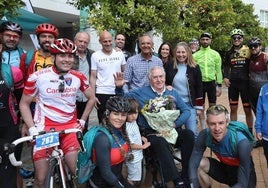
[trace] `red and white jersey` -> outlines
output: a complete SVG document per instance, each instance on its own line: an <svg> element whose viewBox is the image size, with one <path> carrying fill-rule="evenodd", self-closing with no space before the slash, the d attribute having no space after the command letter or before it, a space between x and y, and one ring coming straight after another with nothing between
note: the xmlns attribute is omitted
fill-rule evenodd
<svg viewBox="0 0 268 188"><path fill-rule="evenodd" d="M69 71L64 77L64 90L61 94L59 91L59 86L62 81L59 78L60 75L56 73L55 66L39 70L30 75L25 85L24 94L34 96L36 96L36 104L34 116L34 121L39 131L44 130L44 126L49 127L64 126L73 125L77 122L76 105L76 96L79 89L83 92L90 87L87 78L81 73L77 71L73 70Z"/></svg>

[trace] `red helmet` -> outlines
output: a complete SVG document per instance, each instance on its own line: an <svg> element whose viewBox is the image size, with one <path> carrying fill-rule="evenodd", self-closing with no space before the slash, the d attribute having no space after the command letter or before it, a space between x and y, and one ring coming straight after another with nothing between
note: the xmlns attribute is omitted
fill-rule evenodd
<svg viewBox="0 0 268 188"><path fill-rule="evenodd" d="M42 33L50 33L54 35L56 39L59 35L59 33L57 28L52 24L46 23L41 23L43 24L39 24L36 28L36 35L38 35Z"/></svg>
<svg viewBox="0 0 268 188"><path fill-rule="evenodd" d="M59 54L66 53L73 54L75 53L77 48L75 44L70 40L65 38L60 38L62 39L58 39L54 41L54 44L51 44L50 51L51 54Z"/></svg>

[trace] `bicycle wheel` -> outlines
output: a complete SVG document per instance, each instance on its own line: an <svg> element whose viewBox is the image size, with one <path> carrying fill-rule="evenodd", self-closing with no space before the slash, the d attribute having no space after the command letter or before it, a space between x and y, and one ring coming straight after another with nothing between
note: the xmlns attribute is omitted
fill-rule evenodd
<svg viewBox="0 0 268 188"><path fill-rule="evenodd" d="M45 183L45 187L47 188L49 188L60 187L56 185L62 185L61 183L61 179L60 175L59 166L56 158L54 158L49 161L49 168L46 176Z"/></svg>

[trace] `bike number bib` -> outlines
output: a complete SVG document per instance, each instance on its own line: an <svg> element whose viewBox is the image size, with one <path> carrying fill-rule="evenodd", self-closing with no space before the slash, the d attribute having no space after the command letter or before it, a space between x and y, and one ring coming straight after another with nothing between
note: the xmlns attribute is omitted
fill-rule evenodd
<svg viewBox="0 0 268 188"><path fill-rule="evenodd" d="M36 136L36 142L35 149L38 150L49 148L56 146L60 144L59 141L59 133L57 132L53 133L49 133L42 135L40 135Z"/></svg>

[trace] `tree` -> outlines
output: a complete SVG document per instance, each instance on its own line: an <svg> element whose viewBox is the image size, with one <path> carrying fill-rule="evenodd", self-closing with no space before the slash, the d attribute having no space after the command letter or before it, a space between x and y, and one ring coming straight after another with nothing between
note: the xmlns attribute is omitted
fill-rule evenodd
<svg viewBox="0 0 268 188"><path fill-rule="evenodd" d="M212 47L219 51L223 51L227 50L230 46L230 33L234 28L238 28L243 30L245 34L245 41L254 36L258 36L262 39L264 43L267 43L267 29L261 28L258 20L257 22L257 17L254 13L254 8L252 4L248 5L244 4L241 0L205 0L189 0L186 7L184 22L189 24L182 29L183 37L187 38L188 30L191 30L194 37L199 37L200 33L206 31L211 33L213 37Z"/></svg>
<svg viewBox="0 0 268 188"><path fill-rule="evenodd" d="M172 20L178 20L179 10L176 8L181 6L186 3L186 0L152 0L148 1L140 0L102 0L98 1L94 0L83 0L73 1L69 2L80 9L85 7L89 7L89 24L98 31L105 30L114 30L118 33L122 33L126 35L128 41L131 41L129 50L133 52L134 51L135 43L139 35L145 33L154 29L158 32L167 31L170 27L167 26L168 24L173 25Z"/></svg>
<svg viewBox="0 0 268 188"><path fill-rule="evenodd" d="M85 7L89 7L89 24L98 31L105 29L108 30L112 29L119 33L125 33L129 42L131 40L130 51L134 52L134 46L138 36L153 29L157 33L162 33L164 41L170 41L174 45L180 41L188 41L193 37L198 38L202 32L206 31L212 33L213 37L212 47L217 50L222 51L226 51L230 45L230 31L235 28L240 28L246 33L245 40L246 41L253 36L259 36L267 45L267 29L261 28L260 24L257 20L257 16L253 14L253 5L246 5L240 0L152 0L148 1L140 0L76 0L78 1L70 0L68 2L81 9Z"/></svg>
<svg viewBox="0 0 268 188"><path fill-rule="evenodd" d="M17 14L17 9L26 5L25 4L22 0L4 0L0 2L0 18L2 18L3 17L5 12L7 11L12 15L16 16Z"/></svg>

